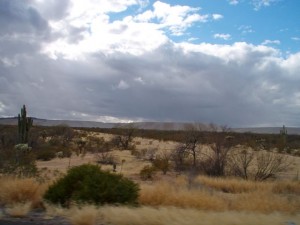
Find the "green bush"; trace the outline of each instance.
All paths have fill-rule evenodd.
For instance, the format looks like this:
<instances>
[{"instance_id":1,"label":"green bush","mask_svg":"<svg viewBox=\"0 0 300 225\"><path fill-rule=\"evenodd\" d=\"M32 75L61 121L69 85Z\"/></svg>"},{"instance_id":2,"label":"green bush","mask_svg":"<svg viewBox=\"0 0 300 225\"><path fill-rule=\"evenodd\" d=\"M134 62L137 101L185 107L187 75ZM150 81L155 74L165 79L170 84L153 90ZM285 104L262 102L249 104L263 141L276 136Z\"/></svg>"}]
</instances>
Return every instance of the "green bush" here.
<instances>
[{"instance_id":1,"label":"green bush","mask_svg":"<svg viewBox=\"0 0 300 225\"><path fill-rule=\"evenodd\" d=\"M69 206L70 202L83 203L92 203L97 205L118 203L123 204L134 204L137 202L139 187L137 184L121 175L113 174L107 171L102 171L99 166L89 164L85 164L80 166L74 167L68 171L67 175L58 180L52 185L49 188L45 193L44 198L51 203L60 204L63 206Z\"/></svg>"}]
</instances>

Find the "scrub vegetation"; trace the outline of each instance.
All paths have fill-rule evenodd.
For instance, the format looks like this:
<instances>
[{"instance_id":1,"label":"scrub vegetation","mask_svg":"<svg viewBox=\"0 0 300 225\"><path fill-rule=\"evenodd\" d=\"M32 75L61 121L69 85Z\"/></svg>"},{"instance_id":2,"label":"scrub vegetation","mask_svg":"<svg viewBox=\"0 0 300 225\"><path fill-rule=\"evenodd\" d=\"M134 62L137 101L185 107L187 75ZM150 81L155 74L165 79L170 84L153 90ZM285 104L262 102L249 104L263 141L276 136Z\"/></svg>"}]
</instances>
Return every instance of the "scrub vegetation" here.
<instances>
[{"instance_id":1,"label":"scrub vegetation","mask_svg":"<svg viewBox=\"0 0 300 225\"><path fill-rule=\"evenodd\" d=\"M201 126L196 124L187 126L185 131L150 131L140 130L132 125L113 129L76 129L64 125L53 127L38 127L31 123L28 129L21 129L15 126L0 126L0 193L1 217L27 217L33 209L42 209L46 215L53 217L58 216L66 218L73 225L112 224L220 224L292 224L299 221L300 203L299 159L297 155L300 149L298 145L299 136L290 136L284 129L277 135L243 134L234 133L225 127L221 130L212 124L209 131L203 131ZM27 135L19 134L25 130Z\"/></svg>"}]
</instances>

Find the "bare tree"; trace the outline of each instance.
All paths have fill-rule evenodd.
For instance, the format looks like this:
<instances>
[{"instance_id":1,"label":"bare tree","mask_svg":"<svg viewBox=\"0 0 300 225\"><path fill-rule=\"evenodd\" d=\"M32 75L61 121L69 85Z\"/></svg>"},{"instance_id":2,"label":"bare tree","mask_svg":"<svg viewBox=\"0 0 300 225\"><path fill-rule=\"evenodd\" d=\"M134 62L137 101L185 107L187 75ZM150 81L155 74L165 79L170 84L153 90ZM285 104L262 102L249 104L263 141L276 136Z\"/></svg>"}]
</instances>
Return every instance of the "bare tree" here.
<instances>
[{"instance_id":1,"label":"bare tree","mask_svg":"<svg viewBox=\"0 0 300 225\"><path fill-rule=\"evenodd\" d=\"M201 133L203 125L196 123L194 124L189 124L185 126L185 137L183 142L177 145L175 149L171 155L171 159L174 161L175 166L175 170L179 171L183 171L192 170L190 171L196 172L196 171L198 167L201 150L199 147L202 136L202 133Z\"/></svg>"},{"instance_id":2,"label":"bare tree","mask_svg":"<svg viewBox=\"0 0 300 225\"><path fill-rule=\"evenodd\" d=\"M135 125L131 123L123 126L117 126L117 128L121 130L121 135L116 136L112 141L118 147L125 150L126 149L132 149L133 147L132 143L133 141L134 136L137 128L134 126Z\"/></svg>"},{"instance_id":3,"label":"bare tree","mask_svg":"<svg viewBox=\"0 0 300 225\"><path fill-rule=\"evenodd\" d=\"M229 158L229 166L231 174L232 174L235 176L242 177L242 178L247 180L248 179L250 175L249 173L249 169L253 162L255 155L253 151L249 149L241 149L243 150L238 150L236 153L232 154Z\"/></svg>"},{"instance_id":4,"label":"bare tree","mask_svg":"<svg viewBox=\"0 0 300 225\"><path fill-rule=\"evenodd\" d=\"M249 149L246 150L244 149L230 156L229 165L230 170L233 175L241 177L244 179L253 179L259 181L267 180L267 179L275 177L277 173L286 171L291 163L291 159L290 161L286 155L280 154L264 151L255 152Z\"/></svg>"},{"instance_id":5,"label":"bare tree","mask_svg":"<svg viewBox=\"0 0 300 225\"><path fill-rule=\"evenodd\" d=\"M278 154L270 152L258 152L256 156L256 170L254 178L255 180L259 180L261 181L270 178L274 177L276 173L282 172L288 169L288 168L291 164L291 162L288 158L288 157L282 154Z\"/></svg>"},{"instance_id":6,"label":"bare tree","mask_svg":"<svg viewBox=\"0 0 300 225\"><path fill-rule=\"evenodd\" d=\"M116 159L115 158L111 152L112 148L111 143L103 141L102 143L102 141L98 143L95 152L96 152L95 156L98 163L107 164L115 164Z\"/></svg>"},{"instance_id":7,"label":"bare tree","mask_svg":"<svg viewBox=\"0 0 300 225\"><path fill-rule=\"evenodd\" d=\"M231 136L225 136L224 134L220 134L216 132L212 132L210 140L211 144L211 150L212 150L210 154L205 154L206 158L202 164L202 167L203 171L212 176L224 176L225 174L225 168L228 162L228 154L231 149L232 149L233 143L233 139L235 139Z\"/></svg>"},{"instance_id":8,"label":"bare tree","mask_svg":"<svg viewBox=\"0 0 300 225\"><path fill-rule=\"evenodd\" d=\"M187 159L189 154L188 153L185 146L186 145L180 144L178 145L177 145L171 156L171 157L174 162L175 166L175 170L178 171L183 171L187 169L187 165L186 160Z\"/></svg>"},{"instance_id":9,"label":"bare tree","mask_svg":"<svg viewBox=\"0 0 300 225\"><path fill-rule=\"evenodd\" d=\"M200 143L201 138L201 134L202 128L200 124L194 123L196 124L192 124L186 127L186 133L185 142L183 146L186 150L192 157L192 167L195 169L197 165L197 156L199 152L199 149L197 148Z\"/></svg>"}]
</instances>

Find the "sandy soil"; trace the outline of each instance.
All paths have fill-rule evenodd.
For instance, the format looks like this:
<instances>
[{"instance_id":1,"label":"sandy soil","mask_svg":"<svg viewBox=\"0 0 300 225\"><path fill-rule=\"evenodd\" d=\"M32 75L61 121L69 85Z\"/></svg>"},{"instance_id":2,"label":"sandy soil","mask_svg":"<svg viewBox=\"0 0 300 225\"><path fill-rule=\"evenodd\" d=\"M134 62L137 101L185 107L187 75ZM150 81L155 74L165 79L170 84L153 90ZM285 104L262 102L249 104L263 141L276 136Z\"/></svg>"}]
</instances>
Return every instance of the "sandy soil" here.
<instances>
[{"instance_id":1,"label":"sandy soil","mask_svg":"<svg viewBox=\"0 0 300 225\"><path fill-rule=\"evenodd\" d=\"M146 165L150 164L148 160L138 159L132 155L130 151L125 150L121 151L119 150L115 150L111 152L114 156L116 160L117 164L117 172L121 173L130 178L135 178L139 177L139 171ZM37 161L37 168L46 168L52 171L66 172L69 167L76 166L87 163L97 164L97 157L93 154L88 153L84 156L76 156L75 154L70 158L56 158L50 161ZM138 137L134 139L134 143L137 151L150 151L152 150L159 154L163 152L169 152L175 149L178 143L169 141L165 142L151 139L146 139ZM279 174L279 179L300 179L300 157L287 156L291 162L290 169L286 172ZM91 131L91 135L95 137L102 137L106 141L108 141L114 136L110 134L98 133L92 133ZM113 171L112 165L101 165L102 169ZM204 151L208 151L208 147L203 145Z\"/></svg>"}]
</instances>

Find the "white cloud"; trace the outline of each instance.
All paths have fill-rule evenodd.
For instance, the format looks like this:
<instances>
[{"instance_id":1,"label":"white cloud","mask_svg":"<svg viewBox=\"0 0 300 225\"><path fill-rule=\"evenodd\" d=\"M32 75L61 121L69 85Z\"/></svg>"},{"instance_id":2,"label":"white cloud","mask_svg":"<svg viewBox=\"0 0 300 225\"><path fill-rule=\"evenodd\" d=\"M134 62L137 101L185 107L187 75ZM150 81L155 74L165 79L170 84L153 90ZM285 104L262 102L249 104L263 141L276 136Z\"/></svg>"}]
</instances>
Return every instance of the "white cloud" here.
<instances>
[{"instance_id":1,"label":"white cloud","mask_svg":"<svg viewBox=\"0 0 300 225\"><path fill-rule=\"evenodd\" d=\"M125 90L129 88L130 87L128 83L123 80L121 80L117 86L118 89Z\"/></svg>"},{"instance_id":2,"label":"white cloud","mask_svg":"<svg viewBox=\"0 0 300 225\"><path fill-rule=\"evenodd\" d=\"M152 22L153 19L157 19L159 24L160 28L168 28L172 34L177 36L182 35L184 31L194 23L199 22L206 22L208 18L208 15L201 15L197 12L201 9L187 6L183 6L179 5L172 6L169 4L160 1L156 1L153 5L153 11L149 10L142 13L134 17L135 21L140 22Z\"/></svg>"},{"instance_id":3,"label":"white cloud","mask_svg":"<svg viewBox=\"0 0 300 225\"><path fill-rule=\"evenodd\" d=\"M228 0L229 2L229 4L233 5L237 5L239 2L239 0Z\"/></svg>"},{"instance_id":4,"label":"white cloud","mask_svg":"<svg viewBox=\"0 0 300 225\"><path fill-rule=\"evenodd\" d=\"M275 44L276 45L280 45L281 42L278 40L266 40L262 42L262 45L270 45Z\"/></svg>"},{"instance_id":5,"label":"white cloud","mask_svg":"<svg viewBox=\"0 0 300 225\"><path fill-rule=\"evenodd\" d=\"M300 37L292 37L291 39L295 41L300 41Z\"/></svg>"},{"instance_id":6,"label":"white cloud","mask_svg":"<svg viewBox=\"0 0 300 225\"><path fill-rule=\"evenodd\" d=\"M219 14L213 14L212 16L214 20L219 20L223 18L223 15Z\"/></svg>"},{"instance_id":7,"label":"white cloud","mask_svg":"<svg viewBox=\"0 0 300 225\"><path fill-rule=\"evenodd\" d=\"M84 38L76 43L69 43L66 38L58 40L50 44L44 45L44 52L55 58L60 55L62 55L66 58L76 60L83 57L88 53L103 52L106 54L110 54L116 52L128 53L136 55L142 54L146 51L151 51L167 41L168 39L164 34L164 32L159 29L158 25L150 23L135 22L131 17L125 17L123 20L110 23L106 16L100 16L89 22L89 32L84 32Z\"/></svg>"},{"instance_id":8,"label":"white cloud","mask_svg":"<svg viewBox=\"0 0 300 225\"><path fill-rule=\"evenodd\" d=\"M230 34L221 34L217 33L216 35L215 33L213 37L216 39L219 39L228 40L232 37L231 36Z\"/></svg>"},{"instance_id":9,"label":"white cloud","mask_svg":"<svg viewBox=\"0 0 300 225\"><path fill-rule=\"evenodd\" d=\"M279 56L279 52L271 47L263 46L264 45L257 46L243 42L237 42L231 45L220 45L204 43L199 44L183 43L177 44L187 55L191 52L201 53L222 59L223 62L237 64L245 64L251 59L251 55L257 55L261 58L268 57L274 58ZM259 68L257 64L257 68Z\"/></svg>"},{"instance_id":10,"label":"white cloud","mask_svg":"<svg viewBox=\"0 0 300 225\"><path fill-rule=\"evenodd\" d=\"M86 4L82 1L73 1L72 7L69 10L69 15L63 20L49 22L54 31L60 33L61 38L49 44L44 45L43 52L47 54L54 59L60 56L74 60L82 59L86 53L104 51L107 55L116 51L138 55L156 48L168 40L164 29L170 30L171 34L179 36L189 27L196 22L205 22L209 15L202 15L198 14L199 8L178 5L172 6L166 3L158 1L153 4L153 11L148 10L134 17L129 16L117 21L110 22L110 18L105 12L119 12L126 9L129 5L142 4L138 1L131 0L123 1L102 1L100 10L96 1L89 0ZM71 32L74 32L74 29L78 29L79 35L76 41L70 42ZM151 22L154 18L159 19L158 23Z\"/></svg>"},{"instance_id":11,"label":"white cloud","mask_svg":"<svg viewBox=\"0 0 300 225\"><path fill-rule=\"evenodd\" d=\"M181 36L186 29L196 22L206 22L208 15L201 15L197 13L200 9L187 6L182 6L178 5L172 6L169 4L158 1L153 4L153 10L148 10L134 17L128 16L111 22L109 16L104 12L109 11L113 12L125 10L129 5L138 4L138 1L119 1L115 6L114 1L104 1L104 5L99 12L98 6L95 1L90 0L83 6L81 1L73 1L73 5L70 9L69 15L65 20L53 21L50 24L53 30L59 33L62 37L51 43L46 43L43 47L43 52L55 59L60 56L68 59L75 60L83 59L87 53L103 52L106 54L111 54L115 52L129 53L135 55L139 55L157 48L161 45L169 41L165 29L173 35ZM75 30L78 29L79 35L76 41L70 41L70 37ZM109 6L114 5L114 7Z\"/></svg>"},{"instance_id":12,"label":"white cloud","mask_svg":"<svg viewBox=\"0 0 300 225\"><path fill-rule=\"evenodd\" d=\"M103 9L97 10L99 1L88 1L86 8L82 10L75 0L62 11L54 15L51 8L59 8L62 0L52 6L45 18L38 18L44 25L42 34L28 21L23 26L15 26L13 18L8 17L7 24L0 20L2 33L9 30L13 22L13 36L2 35L0 39L0 107L1 115L15 115L21 105L26 104L33 116L44 118L75 119L93 120L110 122L143 120L158 121L190 121L213 122L235 126L244 126L256 124L289 125L299 125L299 90L300 52L284 56L280 50L269 45L256 45L243 42L224 44L195 43L178 41L174 42L167 35L184 33L193 24L205 21L199 13L200 9L186 6L174 6L156 1L156 6L144 13L138 9L142 1L103 1ZM120 12L127 9L131 4L139 15L122 17L126 12L119 14L117 20L110 12ZM254 32L250 26L241 26L240 33ZM215 38L230 38L229 34L216 34ZM196 40L192 35L186 35L183 39ZM14 0L15 4L22 4L26 1ZM48 1L44 0L44 10L46 10ZM84 11L91 10L91 14ZM40 50L47 54L40 54Z\"/></svg>"},{"instance_id":13,"label":"white cloud","mask_svg":"<svg viewBox=\"0 0 300 225\"><path fill-rule=\"evenodd\" d=\"M274 3L278 2L278 0L252 0L251 3L252 3L254 7L254 11L255 9L256 11L262 9L260 8L265 7L269 6Z\"/></svg>"},{"instance_id":14,"label":"white cloud","mask_svg":"<svg viewBox=\"0 0 300 225\"><path fill-rule=\"evenodd\" d=\"M254 33L255 32L252 28L252 26L248 25L242 25L238 27L238 30L242 32L243 36L244 35L251 33Z\"/></svg>"},{"instance_id":15,"label":"white cloud","mask_svg":"<svg viewBox=\"0 0 300 225\"><path fill-rule=\"evenodd\" d=\"M191 42L199 40L199 38L191 37L193 38L189 38L188 41L189 42Z\"/></svg>"}]
</instances>

